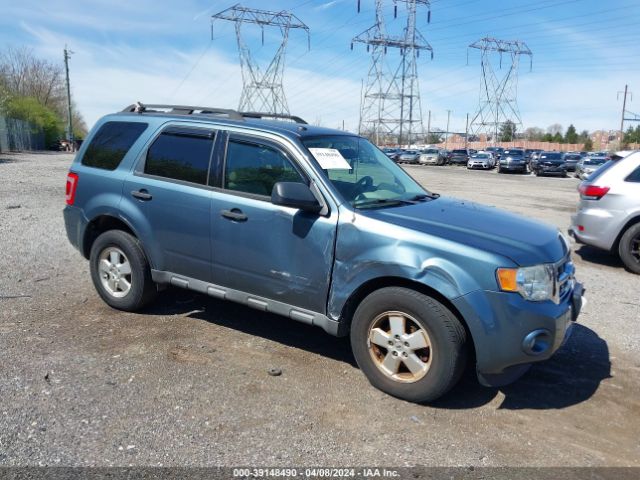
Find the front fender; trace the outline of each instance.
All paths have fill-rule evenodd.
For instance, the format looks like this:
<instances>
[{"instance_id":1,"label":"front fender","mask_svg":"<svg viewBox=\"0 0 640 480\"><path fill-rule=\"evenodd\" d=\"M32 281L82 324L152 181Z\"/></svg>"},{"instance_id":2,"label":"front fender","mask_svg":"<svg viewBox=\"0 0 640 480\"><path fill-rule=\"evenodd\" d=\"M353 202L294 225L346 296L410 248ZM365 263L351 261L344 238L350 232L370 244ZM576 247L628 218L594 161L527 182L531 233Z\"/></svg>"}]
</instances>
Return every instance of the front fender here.
<instances>
[{"instance_id":1,"label":"front fender","mask_svg":"<svg viewBox=\"0 0 640 480\"><path fill-rule=\"evenodd\" d=\"M512 262L489 252L482 251L440 238L393 225L349 212L340 215L332 280L327 307L328 317L339 321L346 302L359 287L376 278L395 277L421 283L435 290L451 301L472 291L495 288L495 265L510 265Z\"/></svg>"}]
</instances>

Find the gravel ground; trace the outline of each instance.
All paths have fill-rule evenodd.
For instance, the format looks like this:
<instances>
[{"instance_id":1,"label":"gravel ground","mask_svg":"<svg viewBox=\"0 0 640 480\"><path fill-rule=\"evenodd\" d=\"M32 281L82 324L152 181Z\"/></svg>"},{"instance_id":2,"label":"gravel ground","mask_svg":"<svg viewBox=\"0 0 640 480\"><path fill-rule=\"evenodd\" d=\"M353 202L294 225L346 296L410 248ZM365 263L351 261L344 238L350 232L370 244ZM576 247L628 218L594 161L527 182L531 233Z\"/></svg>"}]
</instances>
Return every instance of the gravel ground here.
<instances>
[{"instance_id":1,"label":"gravel ground","mask_svg":"<svg viewBox=\"0 0 640 480\"><path fill-rule=\"evenodd\" d=\"M638 331L640 278L625 271L617 259L583 246L575 252L578 278L586 284L589 302L569 343L552 359L536 366L516 384L500 389L481 388L470 373L452 392L431 407L401 402L372 388L356 366L347 341L328 336L320 329L180 290L166 290L156 304L141 315L113 311L101 301L91 285L87 262L67 242L62 219L65 175L72 158L69 154L0 155L0 444L0 465L229 465L290 466L294 465L583 466L640 466L640 335ZM576 180L499 174L452 167L406 167L413 176L433 191L491 204L551 223L565 230L577 200ZM269 368L281 368L282 376L269 376Z\"/></svg>"}]
</instances>

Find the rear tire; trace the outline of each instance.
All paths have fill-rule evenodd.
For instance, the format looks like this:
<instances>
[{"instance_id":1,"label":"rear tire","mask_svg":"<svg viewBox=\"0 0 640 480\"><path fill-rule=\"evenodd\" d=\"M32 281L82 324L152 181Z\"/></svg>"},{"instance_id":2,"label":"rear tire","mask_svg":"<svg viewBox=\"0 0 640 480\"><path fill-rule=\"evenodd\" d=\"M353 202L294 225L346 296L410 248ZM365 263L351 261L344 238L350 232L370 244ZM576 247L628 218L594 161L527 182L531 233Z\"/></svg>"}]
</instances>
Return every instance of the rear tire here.
<instances>
[{"instance_id":1,"label":"rear tire","mask_svg":"<svg viewBox=\"0 0 640 480\"><path fill-rule=\"evenodd\" d=\"M131 312L139 310L153 300L157 293L157 288L152 279L149 263L138 240L128 233L120 230L110 230L100 235L93 244L90 254L90 268L92 280L99 295L110 306L117 309Z\"/></svg>"},{"instance_id":2,"label":"rear tire","mask_svg":"<svg viewBox=\"0 0 640 480\"><path fill-rule=\"evenodd\" d=\"M626 230L620 239L618 251L619 251L619 255L626 268L633 273L640 274L640 223L637 223Z\"/></svg>"},{"instance_id":3,"label":"rear tire","mask_svg":"<svg viewBox=\"0 0 640 480\"><path fill-rule=\"evenodd\" d=\"M373 292L362 301L354 315L350 332L352 349L357 363L373 386L391 395L412 402L426 402L435 400L444 394L456 384L464 370L466 363L466 330L449 309L433 298L410 289L397 287L387 287Z\"/></svg>"}]
</instances>

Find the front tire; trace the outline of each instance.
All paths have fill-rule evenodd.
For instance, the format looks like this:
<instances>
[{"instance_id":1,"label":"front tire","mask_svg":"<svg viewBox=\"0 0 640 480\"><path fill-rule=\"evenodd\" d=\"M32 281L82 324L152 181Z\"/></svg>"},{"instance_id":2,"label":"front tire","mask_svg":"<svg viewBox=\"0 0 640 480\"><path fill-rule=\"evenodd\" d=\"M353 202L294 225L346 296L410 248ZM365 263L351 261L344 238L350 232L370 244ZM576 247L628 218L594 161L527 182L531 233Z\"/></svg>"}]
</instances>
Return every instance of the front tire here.
<instances>
[{"instance_id":1,"label":"front tire","mask_svg":"<svg viewBox=\"0 0 640 480\"><path fill-rule=\"evenodd\" d=\"M640 274L640 222L628 228L622 236L619 245L619 256L628 270L636 274Z\"/></svg>"},{"instance_id":2,"label":"front tire","mask_svg":"<svg viewBox=\"0 0 640 480\"><path fill-rule=\"evenodd\" d=\"M393 396L413 402L426 402L435 400L452 388L458 381L466 364L466 330L449 309L433 298L410 289L397 287L388 287L373 292L362 301L355 312L351 327L351 345L357 363L373 386Z\"/></svg>"},{"instance_id":3,"label":"front tire","mask_svg":"<svg viewBox=\"0 0 640 480\"><path fill-rule=\"evenodd\" d=\"M110 230L98 236L91 249L90 256L90 268L92 280L99 295L110 306L117 309L131 312L139 310L153 300L157 292L157 288L151 277L150 266L139 242L135 237L126 232L119 230Z\"/></svg>"}]
</instances>

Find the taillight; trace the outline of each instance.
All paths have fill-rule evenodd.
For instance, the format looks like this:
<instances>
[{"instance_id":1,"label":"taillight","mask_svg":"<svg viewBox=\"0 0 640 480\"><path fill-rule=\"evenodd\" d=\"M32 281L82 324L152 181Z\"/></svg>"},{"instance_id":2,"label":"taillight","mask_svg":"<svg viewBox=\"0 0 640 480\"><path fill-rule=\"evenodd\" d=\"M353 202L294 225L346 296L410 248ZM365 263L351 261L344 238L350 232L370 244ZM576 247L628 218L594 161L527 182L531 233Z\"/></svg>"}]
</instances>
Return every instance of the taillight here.
<instances>
[{"instance_id":1,"label":"taillight","mask_svg":"<svg viewBox=\"0 0 640 480\"><path fill-rule=\"evenodd\" d=\"M73 205L75 200L75 196L79 177L76 173L69 172L67 176L66 185L66 190L65 199L67 205Z\"/></svg>"},{"instance_id":2,"label":"taillight","mask_svg":"<svg viewBox=\"0 0 640 480\"><path fill-rule=\"evenodd\" d=\"M592 200L599 200L607 194L610 189L609 187L603 187L591 185L587 185L581 184L579 188L579 191L582 198Z\"/></svg>"}]
</instances>

